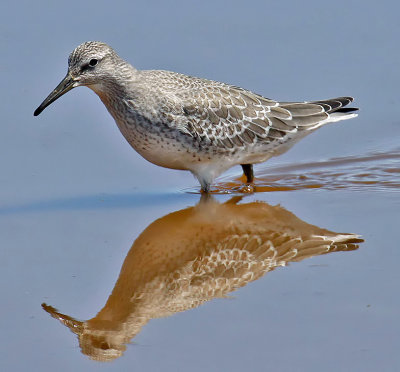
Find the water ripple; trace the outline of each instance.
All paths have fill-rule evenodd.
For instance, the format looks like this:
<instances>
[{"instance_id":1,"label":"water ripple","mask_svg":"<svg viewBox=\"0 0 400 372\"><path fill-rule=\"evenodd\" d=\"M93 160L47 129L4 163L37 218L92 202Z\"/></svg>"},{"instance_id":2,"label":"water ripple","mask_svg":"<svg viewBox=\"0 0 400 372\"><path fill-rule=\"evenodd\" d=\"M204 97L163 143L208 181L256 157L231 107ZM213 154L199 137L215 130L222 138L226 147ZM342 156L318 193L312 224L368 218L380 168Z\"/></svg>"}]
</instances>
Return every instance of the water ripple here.
<instances>
[{"instance_id":1,"label":"water ripple","mask_svg":"<svg viewBox=\"0 0 400 372\"><path fill-rule=\"evenodd\" d=\"M215 185L212 192L218 194L241 192L241 193L258 192L287 191L306 189L315 189L336 190L343 189L361 191L400 191L400 148L386 152L376 152L361 156L357 156L333 158L325 161L301 163L257 169L254 185L245 185L243 177L231 176L222 177L220 182Z\"/></svg>"}]
</instances>

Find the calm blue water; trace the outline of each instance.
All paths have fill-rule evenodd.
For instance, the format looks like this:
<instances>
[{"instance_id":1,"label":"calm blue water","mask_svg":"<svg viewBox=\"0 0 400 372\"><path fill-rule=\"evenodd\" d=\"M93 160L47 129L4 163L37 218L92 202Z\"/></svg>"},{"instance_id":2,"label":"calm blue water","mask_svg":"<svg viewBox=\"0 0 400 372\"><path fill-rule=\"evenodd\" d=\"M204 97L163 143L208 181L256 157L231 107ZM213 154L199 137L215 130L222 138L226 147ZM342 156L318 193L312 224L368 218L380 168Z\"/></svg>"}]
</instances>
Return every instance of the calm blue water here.
<instances>
[{"instance_id":1,"label":"calm blue water","mask_svg":"<svg viewBox=\"0 0 400 372\"><path fill-rule=\"evenodd\" d=\"M113 3L89 0L84 2L70 1L62 5L43 1L3 3L0 18L2 126L0 136L0 285L3 301L0 323L0 370L15 371L123 370L166 371L266 371L395 371L400 369L400 335L398 287L400 276L397 263L400 258L397 233L400 218L399 167L400 110L396 100L400 79L398 64L399 6L395 1L335 2L229 2L142 1ZM111 294L132 244L157 219L198 204L200 195L185 192L195 190L198 182L188 173L162 169L145 161L128 146L98 98L89 89L77 88L52 105L37 119L32 112L65 75L68 55L81 41L102 40L113 46L119 54L138 68L171 70L235 84L278 100L311 100L351 94L362 111L357 119L321 128L284 155L258 167L259 185L295 185L295 191L257 193L243 198L241 205L258 200L273 206L278 204L306 223L337 232L360 234L365 241L357 250L315 256L269 272L225 298L209 301L194 309L149 321L129 343L123 355L109 364L91 360L81 352L77 337L41 308L43 302L82 322L97 316ZM300 189L298 177L306 175L307 182L320 184L318 189ZM232 181L240 172L235 168L220 178L224 182ZM216 195L217 202L226 202L230 196Z\"/></svg>"}]
</instances>

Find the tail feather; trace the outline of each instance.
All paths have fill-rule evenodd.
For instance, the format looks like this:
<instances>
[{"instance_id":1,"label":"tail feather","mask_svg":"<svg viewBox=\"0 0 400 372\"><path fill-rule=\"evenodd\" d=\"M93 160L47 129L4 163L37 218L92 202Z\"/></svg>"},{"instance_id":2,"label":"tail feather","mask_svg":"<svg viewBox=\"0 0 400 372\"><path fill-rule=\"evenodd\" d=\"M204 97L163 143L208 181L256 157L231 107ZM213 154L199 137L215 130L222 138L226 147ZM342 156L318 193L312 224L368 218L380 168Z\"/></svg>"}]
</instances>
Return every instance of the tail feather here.
<instances>
[{"instance_id":1,"label":"tail feather","mask_svg":"<svg viewBox=\"0 0 400 372\"><path fill-rule=\"evenodd\" d=\"M344 107L351 103L354 99L351 97L340 97L331 99L306 102L282 102L279 104L281 108L285 110L290 114L290 118L277 117L271 109L272 116L269 119L273 128L282 127L275 123L278 121L282 122L288 127L293 129L288 131L290 132L301 130L314 130L319 127L328 123L333 122L350 119L355 117L358 115L353 112L358 110L358 108L352 107ZM284 132L288 132L286 129Z\"/></svg>"},{"instance_id":2,"label":"tail feather","mask_svg":"<svg viewBox=\"0 0 400 372\"><path fill-rule=\"evenodd\" d=\"M354 98L352 97L339 97L331 99L309 102L312 103L317 104L322 106L327 113L330 114L334 112L340 112L344 113L358 110L358 108L344 108L344 106L346 106L352 102L353 102Z\"/></svg>"},{"instance_id":3,"label":"tail feather","mask_svg":"<svg viewBox=\"0 0 400 372\"><path fill-rule=\"evenodd\" d=\"M356 111L360 110L358 109L360 108L350 107L343 107L345 108L341 108L335 111L335 112L340 113L346 113Z\"/></svg>"}]
</instances>

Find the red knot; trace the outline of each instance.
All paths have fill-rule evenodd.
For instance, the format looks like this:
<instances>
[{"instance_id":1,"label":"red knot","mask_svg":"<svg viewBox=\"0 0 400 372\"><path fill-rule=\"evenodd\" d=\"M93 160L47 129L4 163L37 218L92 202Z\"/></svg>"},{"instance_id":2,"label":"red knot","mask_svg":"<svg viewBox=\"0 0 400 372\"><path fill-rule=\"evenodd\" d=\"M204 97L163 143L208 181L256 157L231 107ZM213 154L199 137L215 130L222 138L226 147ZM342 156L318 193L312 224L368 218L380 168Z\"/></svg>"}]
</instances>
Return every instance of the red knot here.
<instances>
[{"instance_id":1,"label":"red knot","mask_svg":"<svg viewBox=\"0 0 400 372\"><path fill-rule=\"evenodd\" d=\"M100 98L116 122L121 132L132 147L147 160L162 167L190 171L199 181L203 192L208 192L214 179L234 165L241 165L248 182L253 182L253 164L260 163L285 152L300 139L325 124L355 117L357 108L345 107L354 100L351 96L308 102L278 102L233 85L161 70L138 70L118 56L110 46L101 42L84 42L69 55L67 75L34 112L35 116L39 115L45 108L68 91L79 86L86 86L92 89Z\"/></svg>"}]
</instances>

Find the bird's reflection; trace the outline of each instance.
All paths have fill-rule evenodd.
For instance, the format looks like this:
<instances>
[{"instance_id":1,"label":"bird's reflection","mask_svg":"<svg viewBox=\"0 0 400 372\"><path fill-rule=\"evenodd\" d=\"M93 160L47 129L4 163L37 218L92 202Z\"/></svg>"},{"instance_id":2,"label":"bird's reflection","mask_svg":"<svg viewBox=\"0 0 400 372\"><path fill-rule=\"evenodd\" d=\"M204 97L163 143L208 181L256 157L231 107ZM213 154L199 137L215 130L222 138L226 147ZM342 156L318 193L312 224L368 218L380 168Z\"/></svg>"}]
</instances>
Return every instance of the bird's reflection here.
<instances>
[{"instance_id":1,"label":"bird's reflection","mask_svg":"<svg viewBox=\"0 0 400 372\"><path fill-rule=\"evenodd\" d=\"M194 308L211 299L225 297L229 293L261 277L277 267L317 255L333 252L355 250L362 241L358 235L336 233L308 224L280 206L271 206L264 202L240 203L241 197L235 197L222 205L210 197L203 197L196 206L174 212L155 221L145 229L133 244L125 260L116 284L103 309L92 320L78 321L45 304L41 305L47 312L77 334L82 352L93 359L104 361L115 359L123 354L127 343L140 332L142 327L150 320Z\"/></svg>"}]
</instances>

